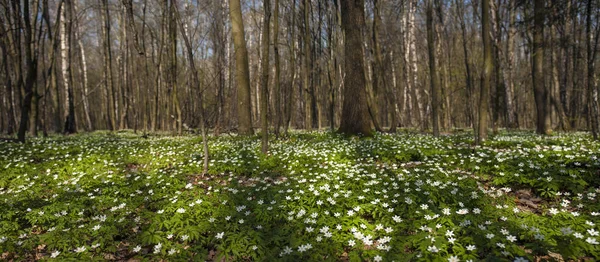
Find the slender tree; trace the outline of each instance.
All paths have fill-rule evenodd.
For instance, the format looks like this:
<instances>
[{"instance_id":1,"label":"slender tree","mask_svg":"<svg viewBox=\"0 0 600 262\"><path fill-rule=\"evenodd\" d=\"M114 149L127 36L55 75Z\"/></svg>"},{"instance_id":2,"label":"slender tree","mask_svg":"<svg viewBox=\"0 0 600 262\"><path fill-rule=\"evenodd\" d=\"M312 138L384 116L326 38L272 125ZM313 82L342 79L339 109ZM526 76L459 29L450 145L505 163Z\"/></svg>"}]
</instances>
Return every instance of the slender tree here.
<instances>
[{"instance_id":1,"label":"slender tree","mask_svg":"<svg viewBox=\"0 0 600 262\"><path fill-rule=\"evenodd\" d=\"M95 130L91 119L91 115L89 102L88 71L88 67L86 54L82 37L83 33L81 32L83 28L78 18L76 21L77 28L73 30L77 43L80 53L81 70L82 70L81 74L83 78L82 86L83 92L81 92L82 96L82 100L84 108L84 114L86 122L86 127L88 131ZM72 12L76 14L79 9L75 1Z\"/></svg>"},{"instance_id":2,"label":"slender tree","mask_svg":"<svg viewBox=\"0 0 600 262\"><path fill-rule=\"evenodd\" d=\"M430 76L431 98L432 119L433 135L437 137L439 134L439 124L438 115L439 103L438 99L439 91L439 79L437 73L436 55L435 46L435 35L433 21L433 0L427 0L426 14L427 32L427 39L428 47Z\"/></svg>"},{"instance_id":3,"label":"slender tree","mask_svg":"<svg viewBox=\"0 0 600 262\"><path fill-rule=\"evenodd\" d=\"M465 89L466 98L467 124L470 125L475 121L475 115L473 111L472 98L474 92L472 71L471 64L469 58L468 44L467 35L467 31L464 14L465 10L464 2L461 0L455 0L456 6L457 16L459 17L459 21L461 32L462 43L463 53L463 61L465 68L465 81L466 91Z\"/></svg>"},{"instance_id":4,"label":"slender tree","mask_svg":"<svg viewBox=\"0 0 600 262\"><path fill-rule=\"evenodd\" d=\"M191 69L190 72L192 81L189 83L191 84L190 88L196 92L200 93L199 105L200 109L200 124L201 132L203 143L203 175L207 174L208 170L209 158L209 150L208 143L207 130L205 120L205 114L203 106L203 98L204 90L200 86L200 80L198 76L198 70L194 58L193 48L190 41L187 33L185 29L184 23L180 16L176 6L174 6L174 14L179 23L179 29L183 39L186 50L186 56Z\"/></svg>"},{"instance_id":5,"label":"slender tree","mask_svg":"<svg viewBox=\"0 0 600 262\"><path fill-rule=\"evenodd\" d=\"M505 100L507 116L507 126L510 128L514 128L518 126L517 117L517 113L513 104L514 104L514 68L515 56L514 39L516 35L516 11L514 10L515 6L516 0L509 0L509 3L507 7L508 11L509 21L509 27L506 38L506 57L505 80Z\"/></svg>"},{"instance_id":6,"label":"slender tree","mask_svg":"<svg viewBox=\"0 0 600 262\"><path fill-rule=\"evenodd\" d=\"M479 117L476 140L476 144L480 144L487 139L488 134L489 104L490 96L489 98L490 90L490 80L493 68L491 35L490 20L490 4L488 0L481 1L482 19L482 27L483 49L484 60L483 63L483 70L481 80L479 110Z\"/></svg>"},{"instance_id":7,"label":"slender tree","mask_svg":"<svg viewBox=\"0 0 600 262\"><path fill-rule=\"evenodd\" d=\"M24 42L25 60L25 79L23 87L23 99L21 105L21 117L17 136L19 141L23 143L25 142L26 138L27 125L29 121L29 114L30 112L34 86L37 78L37 57L34 56L33 43L34 45L34 30L32 29L30 9L30 5L29 0L24 0L23 5L23 18L24 30L23 35L25 43ZM19 12L17 12L12 15L18 16Z\"/></svg>"},{"instance_id":8,"label":"slender tree","mask_svg":"<svg viewBox=\"0 0 600 262\"><path fill-rule=\"evenodd\" d=\"M176 9L176 5L175 0L171 0L169 8L169 40L170 44L169 49L170 55L169 74L169 78L172 104L176 114L176 118L174 119L173 126L174 130L179 134L183 133L182 132L183 122L181 108L179 101L178 91L177 74L177 25L175 15Z\"/></svg>"},{"instance_id":9,"label":"slender tree","mask_svg":"<svg viewBox=\"0 0 600 262\"><path fill-rule=\"evenodd\" d=\"M595 65L597 50L598 37L597 32L592 32L592 12L593 8L592 6L594 1L588 0L586 10L586 29L587 61L587 72L588 84L587 88L588 108L588 118L590 119L591 131L594 139L597 140L599 136L599 128L598 124L599 120L598 97L598 90L596 86L597 81L595 71ZM593 42L593 38L596 38L595 43ZM596 26L600 28L600 25Z\"/></svg>"},{"instance_id":10,"label":"slender tree","mask_svg":"<svg viewBox=\"0 0 600 262\"><path fill-rule=\"evenodd\" d=\"M108 112L106 112L107 122L108 128L114 131L117 127L115 120L117 115L116 112L116 103L113 78L112 69L112 59L110 23L110 14L108 4L108 0L99 0L101 3L101 8L103 41L104 68L103 72L105 89L105 93L107 104L106 108Z\"/></svg>"},{"instance_id":11,"label":"slender tree","mask_svg":"<svg viewBox=\"0 0 600 262\"><path fill-rule=\"evenodd\" d=\"M313 116L312 107L312 87L310 84L311 62L310 60L311 52L310 17L310 0L304 0L303 3L304 25L303 40L304 53L303 60L303 86L305 109L305 130L312 130L312 114Z\"/></svg>"},{"instance_id":12,"label":"slender tree","mask_svg":"<svg viewBox=\"0 0 600 262\"><path fill-rule=\"evenodd\" d=\"M72 62L71 46L73 18L72 9L72 1L65 1L65 7L61 14L62 18L61 31L61 59L63 82L66 95L64 110L65 108L65 122L63 132L67 134L71 134L76 132L75 113L74 102L72 68L71 60Z\"/></svg>"},{"instance_id":13,"label":"slender tree","mask_svg":"<svg viewBox=\"0 0 600 262\"><path fill-rule=\"evenodd\" d=\"M284 134L287 135L290 127L293 123L294 109L294 104L295 100L294 91L295 90L294 85L297 77L296 70L296 31L296 0L292 0L291 9L291 17L289 22L289 26L290 30L289 37L290 42L289 47L289 52L290 76L290 82L289 87L286 93L289 102L286 103L286 111L285 109L286 118L284 126Z\"/></svg>"},{"instance_id":14,"label":"slender tree","mask_svg":"<svg viewBox=\"0 0 600 262\"><path fill-rule=\"evenodd\" d=\"M234 42L236 61L235 69L237 84L237 102L239 133L245 135L249 135L253 134L252 121L250 88L249 65L245 37L240 0L230 0L229 4L232 29L232 34Z\"/></svg>"},{"instance_id":15,"label":"slender tree","mask_svg":"<svg viewBox=\"0 0 600 262\"><path fill-rule=\"evenodd\" d=\"M265 155L268 150L268 89L269 73L270 69L269 64L269 55L270 27L270 16L271 18L270 1L268 0L264 0L263 3L264 15L263 22L262 47L262 64L261 87L260 94L261 92L260 107L261 129L262 147L262 151Z\"/></svg>"},{"instance_id":16,"label":"slender tree","mask_svg":"<svg viewBox=\"0 0 600 262\"><path fill-rule=\"evenodd\" d=\"M274 89L273 93L274 95L274 101L275 109L273 113L275 116L275 128L274 132L277 137L279 135L282 118L282 109L281 100L280 100L282 96L280 88L280 65L279 42L279 0L275 0L274 5L273 24L274 22L273 31L273 40L274 62L274 83L273 81Z\"/></svg>"}]
</instances>

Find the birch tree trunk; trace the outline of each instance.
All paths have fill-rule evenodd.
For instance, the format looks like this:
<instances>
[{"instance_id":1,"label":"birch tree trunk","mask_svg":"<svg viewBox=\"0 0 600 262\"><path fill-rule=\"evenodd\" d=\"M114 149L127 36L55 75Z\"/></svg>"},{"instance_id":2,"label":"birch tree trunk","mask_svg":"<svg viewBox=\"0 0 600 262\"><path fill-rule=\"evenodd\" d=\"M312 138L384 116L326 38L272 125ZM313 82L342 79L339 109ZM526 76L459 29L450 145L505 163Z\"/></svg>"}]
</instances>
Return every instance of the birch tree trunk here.
<instances>
[{"instance_id":1,"label":"birch tree trunk","mask_svg":"<svg viewBox=\"0 0 600 262\"><path fill-rule=\"evenodd\" d=\"M65 118L65 122L63 132L67 134L71 134L76 132L75 118L73 89L71 65L71 35L72 29L72 2L66 0L64 9L62 13L61 12L62 18L61 31L60 35L61 41L61 59L63 82L64 88L67 95L64 102Z\"/></svg>"},{"instance_id":2,"label":"birch tree trunk","mask_svg":"<svg viewBox=\"0 0 600 262\"><path fill-rule=\"evenodd\" d=\"M87 62L85 50L82 38L82 33L80 30L83 28L77 19L77 28L74 33L77 40L78 45L80 52L80 58L81 60L83 81L82 85L83 89L82 96L82 101L84 108L84 115L86 120L87 128L90 131L95 129L92 123L90 110L89 103L88 76ZM78 9L75 1L74 12L76 14Z\"/></svg>"},{"instance_id":3,"label":"birch tree trunk","mask_svg":"<svg viewBox=\"0 0 600 262\"><path fill-rule=\"evenodd\" d=\"M418 59L416 47L416 37L415 14L417 10L417 2L414 0L409 0L408 22L407 31L408 31L409 55L410 59L408 64L411 69L412 73L412 94L417 106L418 116L419 116L418 121L420 128L424 128L424 122L426 121L424 107L422 103L420 91L418 87Z\"/></svg>"}]
</instances>

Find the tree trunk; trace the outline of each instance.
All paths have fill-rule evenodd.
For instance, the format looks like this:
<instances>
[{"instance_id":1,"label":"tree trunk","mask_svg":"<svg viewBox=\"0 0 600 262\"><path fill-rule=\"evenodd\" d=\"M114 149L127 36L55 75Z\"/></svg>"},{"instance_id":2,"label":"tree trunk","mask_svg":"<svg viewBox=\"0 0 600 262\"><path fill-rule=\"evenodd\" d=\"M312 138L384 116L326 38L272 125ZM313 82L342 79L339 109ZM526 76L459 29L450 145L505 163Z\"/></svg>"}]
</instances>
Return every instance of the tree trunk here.
<instances>
[{"instance_id":1,"label":"tree trunk","mask_svg":"<svg viewBox=\"0 0 600 262\"><path fill-rule=\"evenodd\" d=\"M70 1L66 1L65 8L61 14L62 18L61 31L61 59L63 82L65 93L67 94L64 102L65 116L65 120L63 132L67 134L71 134L76 132L75 115L74 105L73 86L71 66L71 43L72 21L72 4Z\"/></svg>"},{"instance_id":2,"label":"tree trunk","mask_svg":"<svg viewBox=\"0 0 600 262\"><path fill-rule=\"evenodd\" d=\"M413 99L417 106L419 126L422 129L425 125L426 120L425 117L425 110L422 103L421 98L421 91L419 90L418 77L418 59L416 45L416 27L415 14L417 11L417 2L414 0L409 0L409 7L408 14L409 14L407 27L409 55L410 59L408 64L411 69L412 73L411 82L412 80L412 93Z\"/></svg>"},{"instance_id":3,"label":"tree trunk","mask_svg":"<svg viewBox=\"0 0 600 262\"><path fill-rule=\"evenodd\" d=\"M543 66L544 60L544 33L545 11L545 0L534 0L534 16L533 39L533 52L532 71L535 101L536 105L536 133L544 135L548 135L550 131L547 108L548 93L545 87L544 76L544 70Z\"/></svg>"},{"instance_id":4,"label":"tree trunk","mask_svg":"<svg viewBox=\"0 0 600 262\"><path fill-rule=\"evenodd\" d=\"M169 51L171 52L170 57L170 77L169 77L172 90L171 95L173 96L171 97L176 116L173 125L174 129L180 136L182 133L182 116L181 107L179 101L178 93L177 72L177 25L175 19L175 13L176 5L175 0L171 0L170 5L170 12L171 18L169 22L170 24L169 34L170 38L170 47Z\"/></svg>"},{"instance_id":5,"label":"tree trunk","mask_svg":"<svg viewBox=\"0 0 600 262\"><path fill-rule=\"evenodd\" d=\"M47 96L51 94L51 89L56 93L55 98L52 100L53 106L56 111L53 116L54 120L54 128L57 133L60 133L62 126L61 118L62 114L60 103L60 93L58 87L58 80L56 74L56 69L57 65L56 60L59 42L59 27L61 24L61 14L64 1L60 0L58 4L56 20L55 21L54 28L51 27L48 8L47 4L44 4L44 8L42 14L43 18L46 22L48 38L51 39L52 45L50 51L49 66L46 73L46 79L44 95L44 100L46 102Z\"/></svg>"},{"instance_id":6,"label":"tree trunk","mask_svg":"<svg viewBox=\"0 0 600 262\"><path fill-rule=\"evenodd\" d=\"M490 23L490 5L489 0L485 0L481 2L482 8L482 29L484 65L481 81L480 96L478 129L476 139L476 144L480 144L487 139L488 134L487 133L489 108L490 80L493 68L492 55L492 49Z\"/></svg>"},{"instance_id":7,"label":"tree trunk","mask_svg":"<svg viewBox=\"0 0 600 262\"><path fill-rule=\"evenodd\" d=\"M280 63L278 35L279 35L279 0L275 0L274 7L274 22L273 37L274 61L275 65L274 66L274 100L275 108L274 112L275 118L275 135L279 136L280 129L282 118L282 114L280 98L281 98L280 83Z\"/></svg>"},{"instance_id":8,"label":"tree trunk","mask_svg":"<svg viewBox=\"0 0 600 262\"><path fill-rule=\"evenodd\" d=\"M516 18L516 13L514 10L515 0L511 0L507 7L509 15L509 28L507 34L506 66L504 74L505 78L505 100L507 116L507 124L508 128L516 128L517 126L516 115L517 113L513 104L514 102L514 67L513 63L515 62L514 37L516 34L516 26L515 22Z\"/></svg>"},{"instance_id":9,"label":"tree trunk","mask_svg":"<svg viewBox=\"0 0 600 262\"><path fill-rule=\"evenodd\" d=\"M599 128L598 123L599 119L598 98L598 90L596 86L595 63L597 51L598 35L595 35L596 41L596 45L592 41L594 37L594 32L592 32L592 0L587 0L586 17L586 34L587 56L587 80L588 116L591 127L591 130L594 140L598 140L599 134L598 136Z\"/></svg>"},{"instance_id":10,"label":"tree trunk","mask_svg":"<svg viewBox=\"0 0 600 262\"><path fill-rule=\"evenodd\" d=\"M8 44L8 37L4 37L6 38L0 39L0 49L2 52L2 56L4 76L6 90L5 95L3 98L3 101L6 105L7 110L5 111L7 124L6 125L6 133L11 134L15 131L16 125L15 110L13 104L12 98L13 90L13 86L12 79L10 75L9 55L10 56L7 46ZM0 16L0 31L5 32L4 22ZM4 112L1 113L4 114Z\"/></svg>"},{"instance_id":11,"label":"tree trunk","mask_svg":"<svg viewBox=\"0 0 600 262\"><path fill-rule=\"evenodd\" d=\"M372 35L374 55L373 78L373 85L377 101L380 101L380 91L384 91L385 95L384 101L389 103L392 109L391 112L392 117L389 129L389 132L395 132L397 124L396 114L394 109L396 105L395 98L392 91L388 86L386 81L381 44L379 33L382 24L381 11L381 1L374 0L374 13ZM379 105L375 104L376 108Z\"/></svg>"},{"instance_id":12,"label":"tree trunk","mask_svg":"<svg viewBox=\"0 0 600 262\"><path fill-rule=\"evenodd\" d=\"M209 154L208 140L207 134L207 130L205 120L205 113L203 107L203 92L200 86L200 81L198 77L198 71L196 67L194 59L192 46L186 32L185 31L183 22L175 6L173 9L174 15L174 21L175 19L179 20L179 25L180 32L184 41L188 62L191 68L192 84L191 89L200 92L199 106L200 110L200 126L202 135L203 145L203 175L208 174Z\"/></svg>"},{"instance_id":13,"label":"tree trunk","mask_svg":"<svg viewBox=\"0 0 600 262\"><path fill-rule=\"evenodd\" d=\"M230 13L232 28L232 33L234 44L236 59L236 70L238 107L237 106L238 113L239 133L243 135L249 135L253 134L251 108L250 89L249 68L244 29L240 0L230 0Z\"/></svg>"},{"instance_id":14,"label":"tree trunk","mask_svg":"<svg viewBox=\"0 0 600 262\"><path fill-rule=\"evenodd\" d=\"M464 63L466 72L466 76L465 80L466 84L466 99L467 123L472 126L475 121L475 116L473 108L473 95L474 91L472 74L471 65L469 58L469 54L467 46L466 26L465 22L464 11L465 6L462 0L456 0L457 10L460 21L461 34L462 38L462 44L464 56Z\"/></svg>"},{"instance_id":15,"label":"tree trunk","mask_svg":"<svg viewBox=\"0 0 600 262\"><path fill-rule=\"evenodd\" d=\"M374 127L377 132L384 132L379 122L378 115L379 117L378 102L377 96L374 88L378 88L371 77L373 74L374 70L371 65L373 64L368 61L368 57L363 57L365 67L363 71L365 73L367 96L368 94L367 101L368 111L372 121ZM368 47L366 41L363 45L363 53L366 54Z\"/></svg>"},{"instance_id":16,"label":"tree trunk","mask_svg":"<svg viewBox=\"0 0 600 262\"><path fill-rule=\"evenodd\" d=\"M78 46L80 51L80 55L82 70L83 81L82 85L83 89L82 96L82 100L84 108L84 115L86 120L87 130L92 131L94 128L92 123L89 102L88 77L87 60L81 33L80 31L82 27L77 19L77 29L74 31ZM75 6L74 7L74 13L76 14L78 9L77 8L76 2L74 2Z\"/></svg>"},{"instance_id":17,"label":"tree trunk","mask_svg":"<svg viewBox=\"0 0 600 262\"><path fill-rule=\"evenodd\" d=\"M310 59L311 49L310 44L311 40L310 33L310 0L304 0L303 4L304 24L303 45L304 49L303 74L303 86L305 105L305 130L312 130L312 98L311 96L312 92L312 88L309 82L309 78L311 70Z\"/></svg>"},{"instance_id":18,"label":"tree trunk","mask_svg":"<svg viewBox=\"0 0 600 262\"><path fill-rule=\"evenodd\" d=\"M346 77L344 85L344 94L341 123L339 131L343 133L354 135L362 134L367 136L372 135L371 124L369 120L368 108L366 98L366 82L364 72L362 44L363 40L361 29L365 27L364 4L364 0L348 0L341 3L343 27L345 35L345 71Z\"/></svg>"},{"instance_id":19,"label":"tree trunk","mask_svg":"<svg viewBox=\"0 0 600 262\"><path fill-rule=\"evenodd\" d=\"M502 49L501 40L502 42L502 30L500 12L500 2L496 3L494 0L490 0L493 8L490 13L492 17L491 21L493 26L493 34L494 38L493 45L494 55L493 53L495 87L493 109L493 118L492 125L494 134L497 134L500 123L501 116L506 116L506 112L504 110L506 107L502 105L505 100L505 85L503 76L503 72Z\"/></svg>"},{"instance_id":20,"label":"tree trunk","mask_svg":"<svg viewBox=\"0 0 600 262\"><path fill-rule=\"evenodd\" d=\"M296 36L295 32L296 26L296 13L295 8L296 4L296 0L292 0L291 14L290 39L289 49L290 63L290 82L289 87L286 94L289 98L285 108L286 119L284 125L284 134L287 135L291 124L292 124L292 117L293 115L295 102L294 97L294 86L296 78L296 54L295 50L296 44Z\"/></svg>"},{"instance_id":21,"label":"tree trunk","mask_svg":"<svg viewBox=\"0 0 600 262\"><path fill-rule=\"evenodd\" d=\"M271 13L270 0L263 0L263 6L264 12L262 42L262 63L261 88L260 92L261 100L260 107L261 129L261 148L263 154L267 154L268 148L268 84L270 67L269 66L269 55L270 27L270 19Z\"/></svg>"},{"instance_id":22,"label":"tree trunk","mask_svg":"<svg viewBox=\"0 0 600 262\"><path fill-rule=\"evenodd\" d=\"M558 43L556 36L555 26L553 24L551 28L552 46L551 58L552 80L552 90L549 95L551 105L552 105L559 123L562 130L566 131L570 130L570 125L566 115L564 109L560 103L560 84L558 68L559 62L557 51L560 48L554 43Z\"/></svg>"},{"instance_id":23,"label":"tree trunk","mask_svg":"<svg viewBox=\"0 0 600 262\"><path fill-rule=\"evenodd\" d=\"M29 120L29 114L31 106L33 91L33 87L36 81L37 71L37 57L35 57L33 53L34 33L31 25L29 7L29 0L24 0L23 7L23 15L24 29L23 33L25 44L24 42L25 56L25 69L26 73L23 88L23 100L21 104L21 115L18 133L17 132L18 141L24 143L26 138L27 125ZM14 13L16 16L19 12Z\"/></svg>"},{"instance_id":24,"label":"tree trunk","mask_svg":"<svg viewBox=\"0 0 600 262\"><path fill-rule=\"evenodd\" d=\"M110 15L108 5L108 0L100 0L102 7L102 11L101 11L103 23L102 31L104 36L103 37L104 71L104 83L106 87L105 92L107 95L107 122L109 130L115 130L117 127L115 120L116 120L117 114L115 113L116 109L115 93L113 84L112 65L112 54L111 50L110 29Z\"/></svg>"},{"instance_id":25,"label":"tree trunk","mask_svg":"<svg viewBox=\"0 0 600 262\"><path fill-rule=\"evenodd\" d=\"M403 48L403 61L405 65L404 67L403 74L405 82L405 86L403 94L402 112L405 117L404 125L408 126L412 126L412 119L413 115L416 115L412 113L413 105L413 101L411 98L414 93L415 86L413 86L412 69L411 57L412 29L413 26L410 18L414 16L412 6L412 1L406 1L406 10L405 14L403 18L403 24L406 28L404 33L405 37Z\"/></svg>"},{"instance_id":26,"label":"tree trunk","mask_svg":"<svg viewBox=\"0 0 600 262\"><path fill-rule=\"evenodd\" d=\"M572 46L572 54L573 60L571 88L570 110L570 114L571 126L576 129L579 123L578 120L580 117L581 109L582 91L580 86L580 82L582 79L580 64L581 60L580 57L582 57L580 43L580 35L582 30L580 30L581 25L577 17L575 16L572 23L572 28L573 32L570 41L570 46Z\"/></svg>"},{"instance_id":27,"label":"tree trunk","mask_svg":"<svg viewBox=\"0 0 600 262\"><path fill-rule=\"evenodd\" d=\"M433 135L437 137L439 134L439 128L438 113L439 105L438 100L439 90L439 79L437 73L436 56L434 39L435 35L433 24L433 0L427 0L427 7L426 11L427 15L426 19L427 27L427 37L428 49L429 61L430 77L431 97L432 119Z\"/></svg>"}]
</instances>

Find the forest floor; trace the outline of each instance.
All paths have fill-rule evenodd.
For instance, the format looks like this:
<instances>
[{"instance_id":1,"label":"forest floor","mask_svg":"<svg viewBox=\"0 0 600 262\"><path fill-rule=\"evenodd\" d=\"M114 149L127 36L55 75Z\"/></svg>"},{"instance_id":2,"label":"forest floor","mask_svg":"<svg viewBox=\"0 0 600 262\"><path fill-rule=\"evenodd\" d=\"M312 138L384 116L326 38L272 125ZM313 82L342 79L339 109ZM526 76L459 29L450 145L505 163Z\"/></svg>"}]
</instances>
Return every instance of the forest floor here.
<instances>
[{"instance_id":1,"label":"forest floor","mask_svg":"<svg viewBox=\"0 0 600 262\"><path fill-rule=\"evenodd\" d=\"M128 132L116 133L96 132L65 137L33 138L26 145L0 141L0 260L30 260L89 261L93 260L166 261L444 261L525 261L581 259L588 260L600 259L600 195L600 144L584 133L559 134L543 138L528 132L506 132L495 136L481 147L472 147L472 135L459 133L436 138L412 133L380 134L368 139L347 138L336 134L295 132L285 139L271 139L269 155L260 154L260 138L229 135L210 137L210 159L209 174L202 176L202 140L195 136L151 136L147 138Z\"/></svg>"}]
</instances>

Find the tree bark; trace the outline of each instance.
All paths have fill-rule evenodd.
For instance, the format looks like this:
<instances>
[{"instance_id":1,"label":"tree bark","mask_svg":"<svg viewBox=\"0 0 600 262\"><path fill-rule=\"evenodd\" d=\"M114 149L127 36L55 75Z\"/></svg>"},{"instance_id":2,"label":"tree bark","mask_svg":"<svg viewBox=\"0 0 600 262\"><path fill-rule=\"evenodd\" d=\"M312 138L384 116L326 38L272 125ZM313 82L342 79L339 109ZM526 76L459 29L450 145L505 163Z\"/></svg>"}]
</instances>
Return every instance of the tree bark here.
<instances>
[{"instance_id":1,"label":"tree bark","mask_svg":"<svg viewBox=\"0 0 600 262\"><path fill-rule=\"evenodd\" d=\"M261 41L262 41L262 73L261 78L260 103L261 133L261 148L263 154L267 154L268 150L268 87L269 73L270 69L269 64L270 20L271 15L270 4L270 0L264 0L263 3L264 14L263 23L263 32Z\"/></svg>"},{"instance_id":2,"label":"tree bark","mask_svg":"<svg viewBox=\"0 0 600 262\"><path fill-rule=\"evenodd\" d=\"M115 130L117 126L115 121L117 116L116 111L116 103L114 87L113 83L112 64L112 56L110 34L110 14L108 6L108 0L100 0L102 8L101 12L102 16L103 24L102 28L103 38L104 72L103 70L104 83L106 87L105 92L107 99L107 119L108 129Z\"/></svg>"},{"instance_id":3,"label":"tree bark","mask_svg":"<svg viewBox=\"0 0 600 262\"><path fill-rule=\"evenodd\" d=\"M418 120L419 126L421 129L424 128L426 120L425 117L425 111L421 99L421 90L419 90L418 77L418 59L416 45L416 37L415 14L417 11L417 2L414 0L409 0L408 16L408 20L407 27L409 60L408 63L412 73L411 77L412 85L412 95L413 99L417 106Z\"/></svg>"},{"instance_id":4,"label":"tree bark","mask_svg":"<svg viewBox=\"0 0 600 262\"><path fill-rule=\"evenodd\" d=\"M560 84L558 67L559 63L559 59L557 51L559 49L557 45L558 41L556 38L556 33L554 24L551 28L552 47L551 56L552 83L552 90L549 95L551 105L556 113L556 116L562 130L566 131L570 130L570 125L566 115L564 109L560 103Z\"/></svg>"},{"instance_id":5,"label":"tree bark","mask_svg":"<svg viewBox=\"0 0 600 262\"><path fill-rule=\"evenodd\" d=\"M23 19L24 29L23 34L25 43L24 47L25 53L25 69L26 73L23 88L23 100L21 104L21 115L18 133L17 136L20 142L24 143L26 139L27 124L28 124L33 92L33 87L37 78L37 57L35 57L33 53L34 35L31 24L29 0L24 0L23 7ZM14 15L18 15L17 11Z\"/></svg>"},{"instance_id":6,"label":"tree bark","mask_svg":"<svg viewBox=\"0 0 600 262\"><path fill-rule=\"evenodd\" d=\"M274 5L274 15L273 19L274 24L273 35L274 62L275 63L274 68L274 100L275 108L274 112L275 118L275 129L274 131L276 136L279 136L280 129L282 118L282 108L280 99L282 95L280 89L280 61L278 35L279 37L279 0L275 0Z\"/></svg>"},{"instance_id":7,"label":"tree bark","mask_svg":"<svg viewBox=\"0 0 600 262\"><path fill-rule=\"evenodd\" d=\"M83 89L82 96L82 103L83 101L85 119L86 119L87 130L91 131L95 129L92 123L89 102L88 78L87 59L83 42L82 38L82 34L80 31L82 27L77 19L77 28L74 33L77 40L77 43L80 51L80 55L82 70L83 81L82 85ZM74 7L74 13L77 13L77 4Z\"/></svg>"},{"instance_id":8,"label":"tree bark","mask_svg":"<svg viewBox=\"0 0 600 262\"><path fill-rule=\"evenodd\" d=\"M290 127L293 123L293 119L294 103L295 102L294 95L294 86L296 78L296 54L295 50L296 44L296 36L295 32L296 26L296 10L295 8L296 4L296 0L292 0L291 12L290 41L289 47L290 65L290 82L289 87L286 94L289 98L285 108L286 119L284 125L284 134L287 135Z\"/></svg>"},{"instance_id":9,"label":"tree bark","mask_svg":"<svg viewBox=\"0 0 600 262\"><path fill-rule=\"evenodd\" d=\"M177 72L177 25L175 19L176 5L175 0L171 0L170 7L170 14L171 18L169 22L170 24L169 37L170 35L170 47L169 51L171 52L170 57L170 75L171 93L172 97L171 97L176 116L174 120L173 126L177 133L177 134L182 135L182 116L181 107L179 101L178 93Z\"/></svg>"},{"instance_id":10,"label":"tree bark","mask_svg":"<svg viewBox=\"0 0 600 262\"><path fill-rule=\"evenodd\" d=\"M597 39L598 35L595 35L596 40L596 44L593 43L594 33L592 30L592 0L588 0L586 10L586 34L587 56L587 87L588 109L588 116L591 127L591 132L594 140L598 140L599 134L598 135L599 129L598 123L599 119L598 98L598 90L596 86L595 63L597 51Z\"/></svg>"},{"instance_id":11,"label":"tree bark","mask_svg":"<svg viewBox=\"0 0 600 262\"><path fill-rule=\"evenodd\" d=\"M466 99L467 123L472 126L475 121L475 116L473 108L473 92L474 94L473 79L471 65L469 58L469 54L467 46L466 26L465 21L464 13L465 7L463 1L459 0L456 0L457 10L460 21L461 34L462 38L462 44L464 56L464 63L466 72L466 76L465 80L466 88L465 95L466 93Z\"/></svg>"},{"instance_id":12,"label":"tree bark","mask_svg":"<svg viewBox=\"0 0 600 262\"><path fill-rule=\"evenodd\" d=\"M497 134L500 123L501 116L506 116L505 106L503 106L504 98L506 91L503 74L502 47L501 43L502 39L502 31L500 11L500 2L496 3L494 0L490 0L492 9L490 13L492 17L491 21L493 26L493 51L494 71L495 87L493 109L493 116L492 125L494 134Z\"/></svg>"},{"instance_id":13,"label":"tree bark","mask_svg":"<svg viewBox=\"0 0 600 262\"><path fill-rule=\"evenodd\" d=\"M493 68L492 55L491 30L490 27L490 5L489 0L485 0L481 2L482 10L482 31L483 45L484 65L481 81L479 110L479 117L476 140L476 144L480 144L486 140L488 136L487 127L488 129L489 107L490 80Z\"/></svg>"},{"instance_id":14,"label":"tree bark","mask_svg":"<svg viewBox=\"0 0 600 262\"><path fill-rule=\"evenodd\" d=\"M547 108L548 93L545 86L544 77L544 69L543 65L544 61L544 33L545 11L545 0L534 0L534 16L533 39L533 50L532 71L535 101L536 105L536 133L544 135L548 135L550 131Z\"/></svg>"},{"instance_id":15,"label":"tree bark","mask_svg":"<svg viewBox=\"0 0 600 262\"><path fill-rule=\"evenodd\" d=\"M439 79L437 73L436 55L434 42L435 34L433 26L433 0L427 0L426 5L427 5L426 10L427 38L428 48L430 76L431 99L432 117L432 121L433 135L437 137L439 134L438 106L439 84Z\"/></svg>"},{"instance_id":16,"label":"tree bark","mask_svg":"<svg viewBox=\"0 0 600 262\"><path fill-rule=\"evenodd\" d=\"M10 43L8 40L8 36L1 38L0 41L0 49L2 52L3 70L5 75L4 77L6 89L5 95L3 98L3 102L5 102L7 110L6 111L6 133L11 134L16 130L16 123L15 110L12 95L14 93L13 88L13 82L10 73L10 60L9 48ZM0 32L6 32L7 36L9 34L4 26L4 21L0 15Z\"/></svg>"},{"instance_id":17,"label":"tree bark","mask_svg":"<svg viewBox=\"0 0 600 262\"><path fill-rule=\"evenodd\" d=\"M183 22L175 5L173 9L174 15L179 22L179 27L186 49L187 58L191 69L191 74L192 78L191 85L192 83L191 89L199 92L200 94L199 104L200 110L200 124L201 132L203 143L203 175L208 174L209 154L208 140L207 134L207 130L205 120L205 114L203 106L203 91L200 86L200 81L198 77L198 71L195 63L192 46L186 32L185 31Z\"/></svg>"},{"instance_id":18,"label":"tree bark","mask_svg":"<svg viewBox=\"0 0 600 262\"><path fill-rule=\"evenodd\" d=\"M508 8L509 24L509 28L507 33L506 62L507 67L505 69L505 100L507 116L507 124L508 128L516 128L518 124L516 120L517 113L513 104L514 102L514 66L515 58L514 37L516 34L516 12L514 11L515 5L515 0L510 0Z\"/></svg>"},{"instance_id":19,"label":"tree bark","mask_svg":"<svg viewBox=\"0 0 600 262\"><path fill-rule=\"evenodd\" d=\"M72 24L72 2L66 0L64 9L61 14L62 18L61 31L61 59L63 82L64 89L66 94L66 98L64 102L65 116L65 121L63 131L66 134L71 134L76 132L76 131L73 88L71 58L71 46Z\"/></svg>"},{"instance_id":20,"label":"tree bark","mask_svg":"<svg viewBox=\"0 0 600 262\"><path fill-rule=\"evenodd\" d=\"M344 47L345 57L345 71L346 77L344 85L344 96L341 123L339 130L342 133L354 135L362 134L367 136L372 135L372 131L371 126L366 98L366 81L364 72L362 44L363 40L361 29L365 27L364 4L364 0L349 0L347 1L342 1L341 5L343 28L345 35Z\"/></svg>"},{"instance_id":21,"label":"tree bark","mask_svg":"<svg viewBox=\"0 0 600 262\"><path fill-rule=\"evenodd\" d=\"M236 61L237 94L238 102L238 113L239 133L243 135L249 135L253 134L251 109L250 88L248 53L247 53L243 21L240 0L230 0L230 15L232 27L232 34L234 42Z\"/></svg>"},{"instance_id":22,"label":"tree bark","mask_svg":"<svg viewBox=\"0 0 600 262\"><path fill-rule=\"evenodd\" d=\"M310 33L310 0L304 0L303 5L304 22L303 43L304 51L303 70L303 86L305 105L305 130L312 130L312 98L311 96L312 92L312 88L309 82L311 78L309 78L311 70L310 60L311 50L310 44L311 40Z\"/></svg>"}]
</instances>

